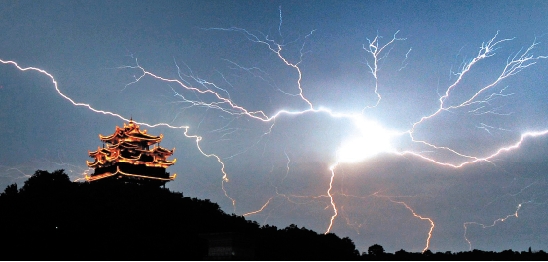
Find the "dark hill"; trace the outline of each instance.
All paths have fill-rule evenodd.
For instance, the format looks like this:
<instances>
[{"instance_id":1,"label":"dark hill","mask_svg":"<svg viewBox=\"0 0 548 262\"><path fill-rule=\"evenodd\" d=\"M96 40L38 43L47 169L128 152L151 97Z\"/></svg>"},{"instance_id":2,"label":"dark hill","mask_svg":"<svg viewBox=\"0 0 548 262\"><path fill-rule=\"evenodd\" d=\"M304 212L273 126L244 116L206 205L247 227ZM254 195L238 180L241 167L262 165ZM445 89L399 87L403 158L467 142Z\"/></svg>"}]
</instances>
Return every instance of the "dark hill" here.
<instances>
[{"instance_id":1,"label":"dark hill","mask_svg":"<svg viewBox=\"0 0 548 262\"><path fill-rule=\"evenodd\" d=\"M156 187L121 183L115 181L107 182L79 183L71 182L63 170L51 172L37 170L19 190L16 184L9 185L0 196L0 260L205 260L377 260L437 261L442 260L495 260L499 261L516 260L548 260L548 254L542 250L514 251L510 249L498 252L476 250L460 252L409 252L402 250L393 253L386 253L381 245L375 244L360 256L352 240L346 237L341 239L334 234L319 234L314 231L292 225L282 229L267 225L261 226L240 216L225 214L218 205L207 200L185 197L180 193Z\"/></svg>"},{"instance_id":2,"label":"dark hill","mask_svg":"<svg viewBox=\"0 0 548 262\"><path fill-rule=\"evenodd\" d=\"M230 239L244 248L226 258L262 260L353 260L360 257L350 238L340 238L334 234L319 234L313 231L293 225L281 230L273 226L261 226L240 216L225 214L218 205L207 200L184 197L182 193L172 192L166 189L114 182L106 183L72 183L62 169L51 172L37 170L19 190L16 184L8 186L0 196L0 229L2 241L0 255L0 260L191 260L214 259L208 256L208 248L211 243ZM221 253L227 250L216 248Z\"/></svg>"}]
</instances>

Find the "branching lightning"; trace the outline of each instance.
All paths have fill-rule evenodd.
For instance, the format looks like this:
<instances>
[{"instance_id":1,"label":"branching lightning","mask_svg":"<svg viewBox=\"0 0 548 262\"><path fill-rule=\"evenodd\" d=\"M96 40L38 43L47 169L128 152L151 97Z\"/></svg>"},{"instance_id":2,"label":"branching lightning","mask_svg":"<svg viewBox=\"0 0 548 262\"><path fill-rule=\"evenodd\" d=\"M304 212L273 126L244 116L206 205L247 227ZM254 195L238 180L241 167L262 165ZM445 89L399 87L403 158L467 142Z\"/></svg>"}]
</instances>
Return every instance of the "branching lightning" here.
<instances>
[{"instance_id":1,"label":"branching lightning","mask_svg":"<svg viewBox=\"0 0 548 262\"><path fill-rule=\"evenodd\" d=\"M520 141L513 145L501 148L493 154L483 157L478 157L458 152L448 147L435 145L426 141L415 139L413 135L417 126L433 118L443 112L475 105L488 104L490 100L501 93L493 93L483 100L478 100L479 96L498 85L505 79L516 74L533 65L539 60L548 58L548 56L535 56L531 54L533 49L539 44L536 40L527 48L523 51L516 52L514 56L509 57L505 66L498 77L489 84L481 88L463 101L454 105L447 106L445 103L449 97L451 92L455 89L475 64L484 59L494 56L496 51L501 43L513 40L511 39L505 39L497 40L498 33L486 43L483 43L477 55L470 62L463 65L460 72L456 73L457 78L446 90L445 94L439 98L439 108L432 114L422 117L419 121L415 122L409 132L412 141L423 144L436 149L449 151L454 154L469 160L458 163L449 163L439 162L431 158L422 156L413 152L400 152L403 154L409 154L418 156L428 161L443 165L454 167L460 167L472 163L489 161L503 152L518 148L525 137L545 135L547 131L527 132L522 134Z\"/></svg>"},{"instance_id":2,"label":"branching lightning","mask_svg":"<svg viewBox=\"0 0 548 262\"><path fill-rule=\"evenodd\" d=\"M18 70L23 71L35 71L47 76L51 80L54 87L57 93L62 97L68 101L75 106L84 107L96 113L113 116L125 121L130 121L130 119L124 117L119 114L108 111L96 109L89 104L76 102L72 99L60 91L57 80L48 72L42 69L34 67L21 67L18 63L14 61L4 60L0 59L0 63L7 64L15 66ZM184 135L188 138L194 138L198 149L204 156L209 157L214 157L221 165L221 171L223 175L222 179L222 188L226 196L232 201L233 205L235 205L235 200L229 197L228 194L224 188L224 183L229 181L228 176L225 170L225 164L217 155L213 154L208 154L204 152L200 146L201 136L188 134L189 126L173 126L167 123L147 124L149 123L136 122L137 124L147 126L153 128L153 127L164 126L171 128L184 130Z\"/></svg>"},{"instance_id":3,"label":"branching lightning","mask_svg":"<svg viewBox=\"0 0 548 262\"><path fill-rule=\"evenodd\" d=\"M501 45L514 39L509 38L497 39L498 32L488 41L482 44L475 57L462 65L459 72L455 73L456 78L438 99L439 105L433 113L422 116L418 121L413 122L408 130L400 131L391 130L365 117L366 110L376 107L381 103L381 92L379 86L379 73L382 61L388 57L396 42L406 40L397 36L398 30L387 43L381 44L382 37L377 35L361 47L368 56L365 63L374 80L374 93L377 101L371 106L367 106L355 113L341 113L325 107L316 107L312 101L305 96L306 92L302 85L303 73L300 66L303 62L306 54L305 44L315 31L311 31L302 38L297 59L289 59L284 52L287 45L275 41L271 36L261 33L254 33L238 27L229 28L210 28L204 29L240 34L250 41L264 47L276 57L284 65L295 71L297 76L294 93L277 89L286 95L299 97L305 107L301 110L295 111L282 109L271 115L261 110L251 110L233 100L228 91L216 83L198 77L185 65L191 74L183 74L179 65L175 64L179 79L167 78L146 70L135 58L135 65L118 67L122 69L133 69L139 72L133 81L127 84L124 89L148 78L168 84L176 97L191 107L201 107L211 110L215 110L237 117L247 117L252 120L268 124L269 128L260 138L270 135L277 119L284 116L322 113L334 118L343 118L353 123L358 131L355 135L342 142L339 148L334 150L337 156L329 167L330 176L325 194L314 196L303 196L280 193L277 186L272 185L275 191L259 209L244 213L244 217L258 214L266 210L275 198L279 197L296 204L293 199L300 198L329 200L327 206L332 212L325 233L330 233L339 213L334 196L338 194L333 186L336 179L336 170L342 164L349 164L365 161L382 153L386 153L401 156L412 156L434 164L454 168L480 162L490 162L499 155L519 148L525 139L546 136L548 129L544 130L523 132L517 142L511 142L484 156L476 156L472 154L458 151L446 145L440 145L416 137L417 129L423 124L439 116L444 112L461 109L466 109L469 114L481 115L485 114L508 115L489 107L494 99L504 98L513 94L505 93L506 87L497 91L495 87L499 86L502 81L517 74L548 56L534 56L532 51L539 43L535 40L530 46L515 53L507 59L506 64L496 79L474 91L459 101L450 101L451 96L467 76L479 62L494 56ZM182 130L186 138L194 139L199 152L206 157L216 159L219 164L222 175L221 188L236 212L236 201L227 191L224 185L230 181L222 158L214 153L206 153L201 146L202 137L196 134L189 134L190 126L175 126L168 123L158 123L154 124L135 122L152 128L161 126ZM56 92L74 106L87 108L93 112L115 117L128 122L128 118L113 112L97 109L89 104L76 102L61 91L54 76L42 69L34 67L22 67L16 61L0 60L2 64L13 66L21 71L35 71L50 78ZM456 157L459 161L443 161L422 151L396 149L395 139L407 136L415 144L425 146L435 152L439 151L446 152ZM428 249L435 225L433 219L417 214L407 203L387 197L394 204L402 205L411 212L414 217L430 222L424 251ZM473 222L464 223L464 236L471 249L471 244L466 235L468 225L478 225L484 228L490 227L511 217L518 217L518 212L524 203L520 203L513 214L496 220L490 225ZM232 66L264 80L265 72L256 67L244 67L230 60L224 59ZM491 130L507 130L480 122L477 127L491 134ZM407 52L399 70L405 69L411 49ZM288 153L284 152L287 159L287 169L283 181L289 175L290 160ZM195 101L184 95L183 92L192 92L198 97ZM278 32L282 38L282 18L280 9ZM200 100L200 96L213 97L213 101ZM231 85L229 81L219 72L225 82ZM225 136L236 130L227 130ZM243 152L239 152L227 158L231 158ZM377 197L385 197L380 195L372 194ZM186 82L185 77L192 80ZM198 85L193 86L192 81ZM225 130L226 126L219 130Z\"/></svg>"},{"instance_id":4,"label":"branching lightning","mask_svg":"<svg viewBox=\"0 0 548 262\"><path fill-rule=\"evenodd\" d=\"M468 226L473 225L479 226L483 229L494 227L497 223L501 223L513 217L518 218L519 216L518 212L519 212L522 206L527 203L529 203L532 201L526 201L528 202L524 202L517 205L515 212L504 217L496 219L490 224L484 224L476 222L466 222L463 224L464 230L464 238L467 243L469 247L469 250L472 250L472 242L468 239L467 234Z\"/></svg>"},{"instance_id":5,"label":"branching lightning","mask_svg":"<svg viewBox=\"0 0 548 262\"><path fill-rule=\"evenodd\" d=\"M380 40L382 37L378 35L372 40L368 40L368 45L363 44L363 50L370 54L372 58L371 62L366 59L366 63L371 73L374 78L375 83L374 92L377 97L377 100L374 106L366 106L363 110L362 108L362 113L369 108L378 106L381 100L381 96L378 90L378 73L380 69L380 65L381 61L387 57L392 49L393 45L392 44L396 41L402 41L406 38L397 38L396 36L399 32L398 30L393 36L391 40L383 45L380 45ZM407 60L407 56L411 50L405 55Z\"/></svg>"}]
</instances>

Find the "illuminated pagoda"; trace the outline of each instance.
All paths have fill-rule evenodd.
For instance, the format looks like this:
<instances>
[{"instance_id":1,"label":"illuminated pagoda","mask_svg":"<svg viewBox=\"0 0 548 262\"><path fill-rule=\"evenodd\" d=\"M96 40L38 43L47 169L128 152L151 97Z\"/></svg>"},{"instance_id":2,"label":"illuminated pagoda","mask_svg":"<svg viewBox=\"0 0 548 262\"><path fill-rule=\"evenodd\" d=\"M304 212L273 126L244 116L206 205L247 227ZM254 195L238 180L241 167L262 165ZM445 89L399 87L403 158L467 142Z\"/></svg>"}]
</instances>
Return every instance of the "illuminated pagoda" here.
<instances>
[{"instance_id":1,"label":"illuminated pagoda","mask_svg":"<svg viewBox=\"0 0 548 262\"><path fill-rule=\"evenodd\" d=\"M166 172L166 168L174 164L177 159L167 160L168 157L172 155L175 149L169 150L159 146L159 144L164 135L157 136L149 135L146 130L141 131L138 125L131 119L127 125L125 122L123 128L116 126L116 130L112 135L106 136L99 135L100 140L103 142L103 148L99 147L96 151L88 152L89 156L95 160L92 162L86 161L89 168L94 168L94 173L90 175L86 174L85 179L90 182L101 180L120 180L124 182L165 186L165 183L174 180L176 175L170 175Z\"/></svg>"}]
</instances>

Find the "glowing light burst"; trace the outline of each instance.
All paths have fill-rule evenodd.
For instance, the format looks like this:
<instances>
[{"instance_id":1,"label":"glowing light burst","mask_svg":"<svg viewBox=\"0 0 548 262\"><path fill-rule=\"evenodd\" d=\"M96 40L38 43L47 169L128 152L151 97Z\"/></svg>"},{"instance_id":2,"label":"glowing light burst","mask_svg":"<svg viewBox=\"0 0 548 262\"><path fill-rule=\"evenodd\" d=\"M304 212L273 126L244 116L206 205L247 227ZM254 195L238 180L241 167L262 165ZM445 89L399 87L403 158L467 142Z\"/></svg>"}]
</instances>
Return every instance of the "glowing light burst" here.
<instances>
[{"instance_id":1,"label":"glowing light burst","mask_svg":"<svg viewBox=\"0 0 548 262\"><path fill-rule=\"evenodd\" d=\"M530 46L515 53L508 60L496 79L474 91L460 100L450 99L463 80L479 62L495 55L495 51L504 43L513 40L508 38L497 39L498 33L488 41L482 44L476 56L462 65L459 72L455 73L456 78L439 98L439 106L433 113L420 117L418 121L412 123L408 130L398 131L391 130L372 120L368 120L365 116L366 110L376 107L381 103L381 92L379 86L379 63L388 56L395 42L405 40L405 38L397 38L398 30L388 42L381 44L382 37L378 35L362 48L370 56L366 63L375 82L373 91L377 99L374 105L367 106L355 113L341 113L325 107L315 107L313 102L305 96L305 90L302 85L303 73L300 66L306 53L305 48L306 40L313 35L314 29L303 37L296 61L291 61L284 53L286 45L277 42L266 34L256 34L241 28L208 28L204 30L211 30L242 34L248 40L264 47L278 58L283 64L296 72L297 76L294 93L287 92L283 94L299 97L304 107L300 110L280 110L270 115L261 110L250 110L234 101L227 90L210 81L191 75L184 75L176 64L179 79L173 79L161 76L147 70L135 58L135 65L119 67L122 69L134 69L140 72L127 87L142 81L145 77L175 85L172 90L176 96L191 107L202 107L223 112L232 116L243 117L269 124L270 129L262 135L269 135L273 128L277 119L285 116L324 113L333 118L341 118L350 120L357 131L351 136L345 139L336 150L336 157L329 167L330 178L324 194L317 196L303 196L280 193L274 184L275 192L258 210L243 213L244 217L262 213L278 197L294 203L294 199L327 199L333 212L325 232L330 233L339 213L335 198L346 194L336 194L334 185L337 168L343 163L348 164L362 162L379 154L385 153L402 156L409 155L437 165L456 168L479 162L489 162L501 154L518 148L526 138L544 136L548 134L548 130L524 132L518 141L511 142L484 156L476 156L472 154L458 151L446 145L439 145L424 139L415 138L417 131L421 125L451 110L466 109L472 114L498 114L495 110L485 109L493 98L507 96L503 89L499 90L495 88L505 79L518 73L548 56L534 56L531 51L539 44L535 40ZM176 126L166 123L153 124L136 122L140 125L151 127L162 126L177 129L182 129L185 136L195 140L198 151L206 157L215 158L219 164L222 175L221 186L225 196L230 199L236 213L236 200L230 196L225 187L229 180L223 159L215 154L205 152L201 146L202 136L189 133L190 126ZM22 67L16 61L0 60L0 63L13 66L22 71L34 71L46 76L50 79L57 93L74 106L83 107L93 112L116 117L126 122L128 118L113 112L97 109L89 104L77 102L61 92L53 75L42 69L34 67ZM422 145L431 150L445 152L454 156L459 161L444 161L422 151L397 149L395 139L405 137L406 135L413 144ZM435 225L433 219L418 214L406 203L388 198L392 203L404 206L415 217L431 224L423 251L428 250ZM466 237L467 227L472 224L484 227L490 227L511 217L517 217L522 203L512 215L496 220L491 226L469 221L464 224L466 240L471 248L471 243ZM179 88L185 91L192 92L198 96L212 96L214 101L193 100L183 95ZM229 60L232 65L249 72L252 70ZM406 66L411 49L409 49L401 66L400 70ZM191 85L184 77L190 77L198 86ZM278 31L281 38L282 19L280 10L280 22ZM488 131L491 126L482 123L481 127ZM288 160L286 178L289 171L289 156L284 152Z\"/></svg>"},{"instance_id":2,"label":"glowing light burst","mask_svg":"<svg viewBox=\"0 0 548 262\"><path fill-rule=\"evenodd\" d=\"M375 122L364 119L360 117L355 117L353 122L356 126L359 133L343 142L337 153L337 163L346 163L361 162L365 159L372 157L380 153L394 153L395 151L392 140L395 137L403 134L387 130Z\"/></svg>"}]
</instances>

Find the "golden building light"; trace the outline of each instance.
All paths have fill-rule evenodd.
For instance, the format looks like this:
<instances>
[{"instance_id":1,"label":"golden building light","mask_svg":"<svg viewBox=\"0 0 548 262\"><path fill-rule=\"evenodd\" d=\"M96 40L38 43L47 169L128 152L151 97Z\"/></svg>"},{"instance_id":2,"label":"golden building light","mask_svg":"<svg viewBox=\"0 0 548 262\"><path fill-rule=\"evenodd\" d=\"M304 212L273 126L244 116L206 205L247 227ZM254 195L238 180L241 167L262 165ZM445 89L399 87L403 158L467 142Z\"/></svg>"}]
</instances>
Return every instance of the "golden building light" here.
<instances>
[{"instance_id":1,"label":"golden building light","mask_svg":"<svg viewBox=\"0 0 548 262\"><path fill-rule=\"evenodd\" d=\"M141 131L138 125L131 119L128 124L124 123L123 129L117 126L115 131L112 135L106 136L99 134L100 139L104 145L93 152L88 151L89 156L95 160L92 162L86 160L88 167L94 168L94 173L90 175L85 176L86 181L93 182L91 181L120 179L125 182L165 186L165 183L175 179L176 174L170 175L166 172L166 168L174 164L177 159L169 160L167 158L172 155L175 149L169 150L158 145L162 141L163 135L157 136L147 134L146 130Z\"/></svg>"}]
</instances>

